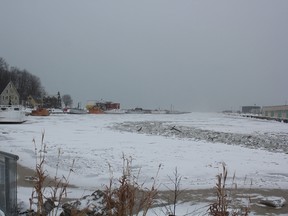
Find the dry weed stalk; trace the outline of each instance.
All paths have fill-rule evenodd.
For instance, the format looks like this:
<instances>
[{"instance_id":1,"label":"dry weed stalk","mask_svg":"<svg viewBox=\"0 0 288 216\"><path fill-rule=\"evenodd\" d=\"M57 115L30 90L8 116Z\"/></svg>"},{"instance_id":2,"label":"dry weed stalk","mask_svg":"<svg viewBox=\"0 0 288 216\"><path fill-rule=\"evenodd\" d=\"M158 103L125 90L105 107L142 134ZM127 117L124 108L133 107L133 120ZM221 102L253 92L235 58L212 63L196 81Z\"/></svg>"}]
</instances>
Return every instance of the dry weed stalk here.
<instances>
[{"instance_id":1,"label":"dry weed stalk","mask_svg":"<svg viewBox=\"0 0 288 216\"><path fill-rule=\"evenodd\" d=\"M154 178L153 176L153 182L151 188L144 188L144 192L142 188L142 195L140 199L138 208L137 213L138 211L137 216L142 209L143 212L143 216L147 215L149 209L152 208L153 205L155 201L156 197L158 193L157 188L157 181L160 169L161 169L161 164L159 164L157 172L155 176ZM143 189L143 184L142 187Z\"/></svg>"},{"instance_id":2,"label":"dry weed stalk","mask_svg":"<svg viewBox=\"0 0 288 216\"><path fill-rule=\"evenodd\" d=\"M244 211L231 210L229 214L228 210L230 206L230 198L232 198L228 196L228 191L226 188L227 173L228 174L225 164L222 164L222 173L221 173L217 175L216 192L217 201L216 202L211 204L208 210L208 214L214 216L226 216L230 215L235 216L248 216L249 212L249 208L247 207L243 209ZM232 183L237 189L237 185L235 182L235 173L233 176L233 183Z\"/></svg>"},{"instance_id":3,"label":"dry weed stalk","mask_svg":"<svg viewBox=\"0 0 288 216\"><path fill-rule=\"evenodd\" d=\"M74 160L73 161L71 168L67 177L62 176L62 178L58 178L57 174L59 165L60 157L61 153L59 148L58 154L58 158L57 165L56 174L53 181L47 182L46 179L48 176L44 168L47 150L46 152L46 145L44 142L44 132L42 132L41 142L41 146L39 151L37 151L36 141L33 138L34 147L35 145L36 167L35 180L33 189L30 200L30 215L40 215L44 216L49 214L50 215L57 215L58 208L61 201L67 195L66 191L68 186L68 182L70 175L73 170ZM48 197L45 196L46 192L44 192L50 188L50 196ZM34 212L33 206L36 206L36 212ZM54 212L55 206L56 208L56 212Z\"/></svg>"},{"instance_id":4,"label":"dry weed stalk","mask_svg":"<svg viewBox=\"0 0 288 216\"><path fill-rule=\"evenodd\" d=\"M42 132L41 143L41 147L39 153L39 162L38 160L38 156L36 142L34 138L32 141L33 143L35 148L36 166L35 171L36 169L36 176L35 178L36 180L34 184L34 189L32 192L32 194L30 200L30 211L32 211L33 207L32 207L35 203L32 201L36 199L36 201L37 209L36 214L39 215L43 212L44 200L44 188L45 190L44 183L47 176L44 170L45 154L43 154L46 150L46 144L44 144L44 132Z\"/></svg>"},{"instance_id":5,"label":"dry weed stalk","mask_svg":"<svg viewBox=\"0 0 288 216\"><path fill-rule=\"evenodd\" d=\"M139 169L137 176L132 175L132 158L126 158L123 154L123 167L122 176L114 183L113 173L110 164L109 167L111 176L110 177L110 182L108 186L106 186L104 193L104 201L107 213L108 216L127 216L138 215L141 211L143 216L145 216L153 204L157 193L156 184L156 180L161 166L160 166L156 176L150 189L144 187L144 185L138 183L140 171Z\"/></svg>"},{"instance_id":6,"label":"dry weed stalk","mask_svg":"<svg viewBox=\"0 0 288 216\"><path fill-rule=\"evenodd\" d=\"M183 191L180 190L180 184L182 179L183 178L179 175L178 170L176 166L174 173L174 178L173 178L170 176L168 176L169 180L172 182L173 186L173 188L171 188L167 186L166 187L171 194L172 194L172 198L170 199L169 195L167 198L167 204L165 204L165 209L169 214L169 216L175 216L176 214L176 210L177 204L179 197ZM172 205L172 207L169 206ZM163 213L165 212L163 211L162 211ZM168 204L168 208L167 206Z\"/></svg>"},{"instance_id":7,"label":"dry weed stalk","mask_svg":"<svg viewBox=\"0 0 288 216\"><path fill-rule=\"evenodd\" d=\"M60 161L61 149L58 149L58 159L56 167L56 173L54 177L54 183L51 182L50 190L51 188L50 194L51 200L54 204L54 206L56 206L55 203L58 203L58 208L63 198L67 197L67 188L69 184L69 180L70 176L73 171L73 167L75 162L75 160L73 159L71 167L67 176L68 177L62 176L60 179L58 176L59 163ZM54 215L57 215L59 207L58 209L57 207ZM53 214L53 209L52 212Z\"/></svg>"},{"instance_id":8,"label":"dry weed stalk","mask_svg":"<svg viewBox=\"0 0 288 216\"><path fill-rule=\"evenodd\" d=\"M222 164L222 169L223 167L222 173L221 173L217 175L216 192L217 202L211 204L208 210L209 211L209 215L218 216L228 216L229 214L228 210L227 212L228 207L228 203L226 190L225 188L227 176L227 170L224 164Z\"/></svg>"}]
</instances>

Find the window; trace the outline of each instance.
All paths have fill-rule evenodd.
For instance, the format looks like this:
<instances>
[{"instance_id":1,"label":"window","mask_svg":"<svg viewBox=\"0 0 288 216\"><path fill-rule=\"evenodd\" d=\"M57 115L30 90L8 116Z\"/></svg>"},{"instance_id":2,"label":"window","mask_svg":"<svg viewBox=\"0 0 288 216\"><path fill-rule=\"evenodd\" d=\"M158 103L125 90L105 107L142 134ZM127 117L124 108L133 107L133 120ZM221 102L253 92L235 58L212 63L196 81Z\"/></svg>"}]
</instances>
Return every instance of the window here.
<instances>
[{"instance_id":1,"label":"window","mask_svg":"<svg viewBox=\"0 0 288 216\"><path fill-rule=\"evenodd\" d=\"M281 118L282 116L282 111L278 111L278 118Z\"/></svg>"}]
</instances>

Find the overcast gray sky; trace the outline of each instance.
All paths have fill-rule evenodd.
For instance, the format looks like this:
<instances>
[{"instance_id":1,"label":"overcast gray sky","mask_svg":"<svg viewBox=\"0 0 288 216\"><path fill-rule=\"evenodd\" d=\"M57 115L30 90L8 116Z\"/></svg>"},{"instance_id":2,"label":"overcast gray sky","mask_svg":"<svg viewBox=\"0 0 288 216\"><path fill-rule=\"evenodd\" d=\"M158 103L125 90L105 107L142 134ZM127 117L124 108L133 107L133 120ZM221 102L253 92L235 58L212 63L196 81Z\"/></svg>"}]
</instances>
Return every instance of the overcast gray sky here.
<instances>
[{"instance_id":1,"label":"overcast gray sky","mask_svg":"<svg viewBox=\"0 0 288 216\"><path fill-rule=\"evenodd\" d=\"M79 101L84 107L88 100L98 100L102 99L121 103L122 108L132 108L136 107L170 109L171 105L177 110L194 111L220 111L226 109L238 110L242 105L284 105L288 100L288 0L269 1L264 0L224 1L195 1L145 0L141 1L131 0L104 1L92 0L81 1L77 0L52 0L48 1L26 0L24 1L1 1L0 8L1 31L0 38L0 57L4 58L9 65L24 69L39 77L47 92L52 95L60 91L61 95L70 94L76 106Z\"/></svg>"}]
</instances>

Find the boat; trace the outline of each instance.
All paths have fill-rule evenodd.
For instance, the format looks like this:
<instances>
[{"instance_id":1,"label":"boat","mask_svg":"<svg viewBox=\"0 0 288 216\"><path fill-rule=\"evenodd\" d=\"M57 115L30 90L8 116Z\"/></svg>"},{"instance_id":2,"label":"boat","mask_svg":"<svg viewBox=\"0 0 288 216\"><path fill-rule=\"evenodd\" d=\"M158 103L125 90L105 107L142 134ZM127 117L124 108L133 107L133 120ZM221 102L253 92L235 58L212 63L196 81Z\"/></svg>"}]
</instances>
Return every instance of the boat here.
<instances>
[{"instance_id":1,"label":"boat","mask_svg":"<svg viewBox=\"0 0 288 216\"><path fill-rule=\"evenodd\" d=\"M65 112L68 114L88 114L88 110L83 108L81 108L81 104L79 102L77 106L78 107L70 108L66 108L67 111Z\"/></svg>"},{"instance_id":2,"label":"boat","mask_svg":"<svg viewBox=\"0 0 288 216\"><path fill-rule=\"evenodd\" d=\"M34 116L49 116L50 114L49 110L45 108L41 107L37 107L37 108L31 111L31 115Z\"/></svg>"},{"instance_id":3,"label":"boat","mask_svg":"<svg viewBox=\"0 0 288 216\"><path fill-rule=\"evenodd\" d=\"M88 113L91 114L103 114L104 113L102 109L100 107L96 106L93 106L88 108Z\"/></svg>"},{"instance_id":4,"label":"boat","mask_svg":"<svg viewBox=\"0 0 288 216\"><path fill-rule=\"evenodd\" d=\"M11 124L19 124L24 122L27 120L26 117L24 109L21 105L0 105L0 123Z\"/></svg>"},{"instance_id":5,"label":"boat","mask_svg":"<svg viewBox=\"0 0 288 216\"><path fill-rule=\"evenodd\" d=\"M58 108L52 108L48 109L49 113L52 114L64 114L64 111L62 109Z\"/></svg>"},{"instance_id":6,"label":"boat","mask_svg":"<svg viewBox=\"0 0 288 216\"><path fill-rule=\"evenodd\" d=\"M67 110L67 114L88 114L87 110L79 108L71 108Z\"/></svg>"},{"instance_id":7,"label":"boat","mask_svg":"<svg viewBox=\"0 0 288 216\"><path fill-rule=\"evenodd\" d=\"M116 103L109 101L103 101L101 98L101 101L88 101L90 102L86 105L86 109L87 109L89 114L103 114L107 113L112 114L121 114L119 113L123 114L125 112L122 110L120 110L120 103Z\"/></svg>"},{"instance_id":8,"label":"boat","mask_svg":"<svg viewBox=\"0 0 288 216\"><path fill-rule=\"evenodd\" d=\"M126 110L120 109L113 109L109 110L105 110L104 113L107 114L125 114L126 112Z\"/></svg>"}]
</instances>

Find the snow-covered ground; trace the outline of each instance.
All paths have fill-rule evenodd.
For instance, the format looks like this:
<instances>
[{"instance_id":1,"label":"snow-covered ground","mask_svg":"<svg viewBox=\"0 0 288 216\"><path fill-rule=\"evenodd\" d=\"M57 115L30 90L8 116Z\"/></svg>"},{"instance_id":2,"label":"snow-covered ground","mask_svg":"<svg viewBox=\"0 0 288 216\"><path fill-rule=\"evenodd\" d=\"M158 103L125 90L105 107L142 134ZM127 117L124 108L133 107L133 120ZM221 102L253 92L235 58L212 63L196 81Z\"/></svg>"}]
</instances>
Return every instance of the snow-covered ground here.
<instances>
[{"instance_id":1,"label":"snow-covered ground","mask_svg":"<svg viewBox=\"0 0 288 216\"><path fill-rule=\"evenodd\" d=\"M288 189L288 183L288 124L277 122L216 113L190 113L178 115L151 114L95 115L73 115L65 114L51 115L47 117L37 117L29 116L26 123L18 125L0 125L0 150L18 155L19 159L18 163L29 168L34 168L36 159L35 148L33 138L39 151L42 133L45 132L46 156L47 163L45 167L51 177L55 175L58 161L59 165L58 176L67 176L74 159L75 163L69 181L79 189L71 189L69 196L78 198L86 192L90 193L100 187L109 183L110 174L108 163L112 166L115 177L122 175L122 155L133 158L133 168L136 172L141 168L140 180L148 185L156 174L160 163L161 167L157 182L160 190L171 186L171 178L176 167L182 177L181 188L190 189L211 188L215 186L216 180L215 176L222 171L222 163L226 164L228 171L228 176L232 177L235 172L238 187L251 187L251 181L253 188L273 188ZM23 188L18 188L18 197L28 200L31 195L31 189ZM60 149L61 155L59 161L58 154Z\"/></svg>"}]
</instances>

